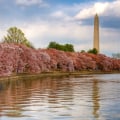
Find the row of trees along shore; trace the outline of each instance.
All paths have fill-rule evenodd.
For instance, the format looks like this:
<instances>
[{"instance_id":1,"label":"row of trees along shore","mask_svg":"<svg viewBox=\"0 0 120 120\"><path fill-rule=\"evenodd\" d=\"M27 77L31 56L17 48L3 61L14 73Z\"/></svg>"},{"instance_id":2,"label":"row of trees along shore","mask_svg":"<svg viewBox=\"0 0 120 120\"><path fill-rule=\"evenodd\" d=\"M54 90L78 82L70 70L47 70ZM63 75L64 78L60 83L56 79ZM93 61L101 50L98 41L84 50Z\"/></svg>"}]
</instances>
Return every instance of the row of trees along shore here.
<instances>
[{"instance_id":1,"label":"row of trees along shore","mask_svg":"<svg viewBox=\"0 0 120 120\"><path fill-rule=\"evenodd\" d=\"M4 36L3 41L3 43L9 43L22 44L28 47L33 48L34 48L34 47L30 41L28 41L28 40L25 36L25 35L22 31L22 30L16 27L11 27L7 30L7 34L8 35ZM54 42L50 42L47 48L50 49L48 48L53 48L59 50L61 50L67 52L75 52L74 47L72 44L67 44L63 45L53 41ZM86 52L96 54L99 52L94 48L89 50ZM81 50L81 53L85 52L85 50Z\"/></svg>"}]
</instances>

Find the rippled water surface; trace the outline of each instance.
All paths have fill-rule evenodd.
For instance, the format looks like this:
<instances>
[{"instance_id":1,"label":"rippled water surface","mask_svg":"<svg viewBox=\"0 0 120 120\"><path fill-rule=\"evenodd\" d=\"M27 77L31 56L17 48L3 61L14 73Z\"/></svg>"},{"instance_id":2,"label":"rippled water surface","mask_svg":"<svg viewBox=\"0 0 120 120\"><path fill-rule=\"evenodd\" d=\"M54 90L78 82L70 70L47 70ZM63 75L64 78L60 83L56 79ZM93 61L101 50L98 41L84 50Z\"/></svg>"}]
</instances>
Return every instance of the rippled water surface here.
<instances>
[{"instance_id":1,"label":"rippled water surface","mask_svg":"<svg viewBox=\"0 0 120 120\"><path fill-rule=\"evenodd\" d=\"M0 120L120 120L120 74L106 74L104 75L88 75L73 77L69 77L43 78L31 80L24 80L0 81Z\"/></svg>"}]
</instances>

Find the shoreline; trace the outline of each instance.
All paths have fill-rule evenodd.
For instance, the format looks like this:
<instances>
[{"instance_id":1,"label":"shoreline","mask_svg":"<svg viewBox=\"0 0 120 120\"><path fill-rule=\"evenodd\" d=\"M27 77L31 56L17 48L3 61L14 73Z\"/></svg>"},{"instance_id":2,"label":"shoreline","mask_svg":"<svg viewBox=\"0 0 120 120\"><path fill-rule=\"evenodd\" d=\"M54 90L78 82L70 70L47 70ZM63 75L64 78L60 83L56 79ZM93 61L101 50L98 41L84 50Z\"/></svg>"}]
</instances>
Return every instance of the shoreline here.
<instances>
[{"instance_id":1,"label":"shoreline","mask_svg":"<svg viewBox=\"0 0 120 120\"><path fill-rule=\"evenodd\" d=\"M34 79L38 78L53 77L68 76L79 76L86 75L101 74L120 74L120 71L111 71L107 72L101 71L83 71L69 72L59 72L61 71L57 72L59 71L56 71L52 72L45 72L37 74L31 74L25 73L16 75L6 76L0 77L0 81L11 80L18 80L16 79L20 80L23 79L21 80L28 79Z\"/></svg>"}]
</instances>

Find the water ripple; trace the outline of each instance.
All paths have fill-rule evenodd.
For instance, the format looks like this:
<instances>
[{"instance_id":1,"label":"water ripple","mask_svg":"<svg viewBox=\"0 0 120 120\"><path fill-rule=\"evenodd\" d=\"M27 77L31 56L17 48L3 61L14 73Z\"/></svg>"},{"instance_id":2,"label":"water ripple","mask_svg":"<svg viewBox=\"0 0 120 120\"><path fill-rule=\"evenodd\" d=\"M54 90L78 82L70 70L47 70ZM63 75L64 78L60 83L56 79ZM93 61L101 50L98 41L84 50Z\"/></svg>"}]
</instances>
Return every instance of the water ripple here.
<instances>
[{"instance_id":1,"label":"water ripple","mask_svg":"<svg viewBox=\"0 0 120 120\"><path fill-rule=\"evenodd\" d=\"M120 75L118 74L113 74L109 75L107 74L105 75L86 75L74 77L63 77L49 78L45 78L34 80L22 80L18 82L18 80L14 81L4 82L0 82L0 120L114 120L119 120L120 118Z\"/></svg>"}]
</instances>

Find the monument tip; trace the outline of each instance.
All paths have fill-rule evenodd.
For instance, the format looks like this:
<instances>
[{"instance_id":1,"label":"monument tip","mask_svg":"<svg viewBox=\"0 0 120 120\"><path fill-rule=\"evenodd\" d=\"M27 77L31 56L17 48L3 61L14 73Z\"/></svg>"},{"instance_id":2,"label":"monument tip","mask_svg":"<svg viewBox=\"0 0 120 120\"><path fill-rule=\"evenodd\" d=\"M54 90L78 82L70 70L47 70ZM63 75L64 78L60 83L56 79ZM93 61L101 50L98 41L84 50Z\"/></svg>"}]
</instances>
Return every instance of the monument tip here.
<instances>
[{"instance_id":1,"label":"monument tip","mask_svg":"<svg viewBox=\"0 0 120 120\"><path fill-rule=\"evenodd\" d=\"M95 16L98 17L98 13L96 13Z\"/></svg>"}]
</instances>

